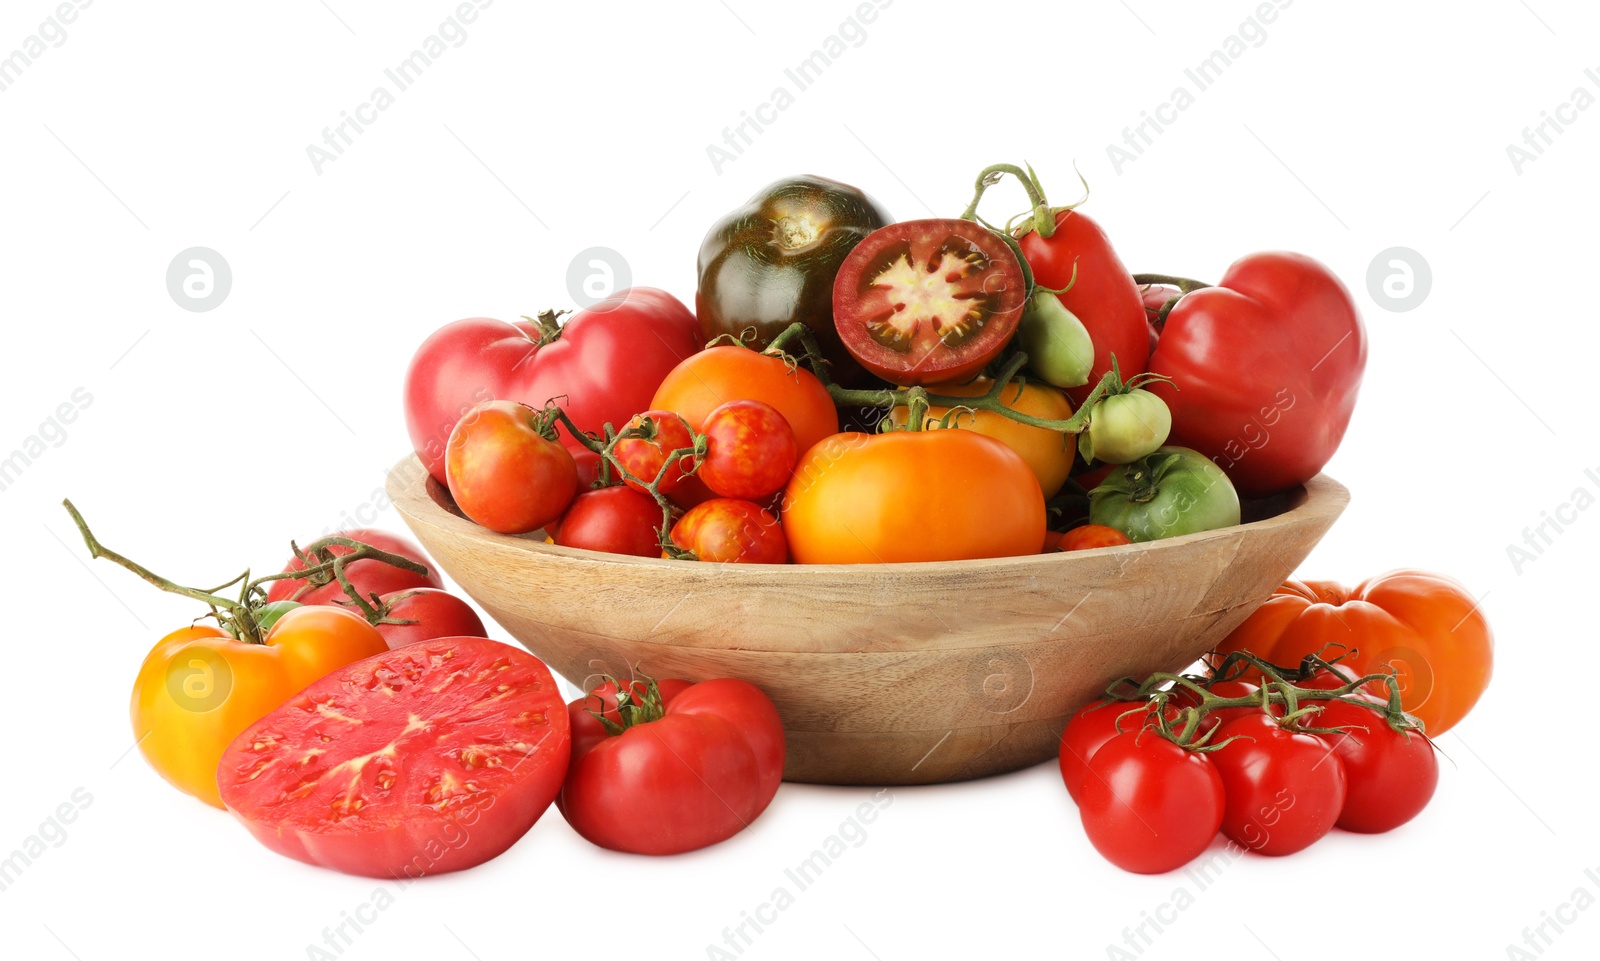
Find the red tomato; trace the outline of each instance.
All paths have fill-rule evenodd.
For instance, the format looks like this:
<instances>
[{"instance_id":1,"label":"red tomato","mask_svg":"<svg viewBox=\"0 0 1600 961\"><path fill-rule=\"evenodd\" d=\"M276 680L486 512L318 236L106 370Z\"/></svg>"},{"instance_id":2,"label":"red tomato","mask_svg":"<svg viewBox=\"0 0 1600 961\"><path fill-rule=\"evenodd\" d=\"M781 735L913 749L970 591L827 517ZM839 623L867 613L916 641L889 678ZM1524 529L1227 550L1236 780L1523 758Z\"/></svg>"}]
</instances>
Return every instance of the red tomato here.
<instances>
[{"instance_id":1,"label":"red tomato","mask_svg":"<svg viewBox=\"0 0 1600 961\"><path fill-rule=\"evenodd\" d=\"M568 705L573 738L571 767L557 802L564 816L579 834L601 847L633 853L663 855L699 849L734 836L767 808L782 779L786 747L780 720L773 703L756 686L731 678L692 683L665 679L653 693L654 682L634 682L627 716L617 710L617 684L609 682ZM613 734L588 710L597 708L611 722L625 728Z\"/></svg>"},{"instance_id":2,"label":"red tomato","mask_svg":"<svg viewBox=\"0 0 1600 961\"><path fill-rule=\"evenodd\" d=\"M541 433L542 413L513 401L491 401L473 408L450 434L446 457L446 474L449 491L465 517L500 534L520 534L540 529L560 516L578 492L579 474L571 452Z\"/></svg>"},{"instance_id":3,"label":"red tomato","mask_svg":"<svg viewBox=\"0 0 1600 961\"><path fill-rule=\"evenodd\" d=\"M443 590L431 589L412 589L380 596L385 619L374 625L389 647L393 649L442 637L487 637L485 626L475 610L463 600Z\"/></svg>"},{"instance_id":4,"label":"red tomato","mask_svg":"<svg viewBox=\"0 0 1600 961\"><path fill-rule=\"evenodd\" d=\"M732 400L757 400L776 408L790 424L802 454L820 440L839 432L838 412L821 380L803 367L790 368L783 360L740 346L715 346L690 357L671 371L661 383L649 407L676 412L698 430L712 410Z\"/></svg>"},{"instance_id":5,"label":"red tomato","mask_svg":"<svg viewBox=\"0 0 1600 961\"><path fill-rule=\"evenodd\" d=\"M1086 524L1072 529L1060 537L1060 550L1071 551L1092 549L1129 544L1131 540L1119 530L1104 525Z\"/></svg>"},{"instance_id":6,"label":"red tomato","mask_svg":"<svg viewBox=\"0 0 1600 961\"><path fill-rule=\"evenodd\" d=\"M781 413L770 405L755 400L739 400L720 405L708 414L700 430L707 438L707 453L697 475L708 488L724 497L755 500L768 497L782 489L790 479L799 453L794 432Z\"/></svg>"},{"instance_id":7,"label":"red tomato","mask_svg":"<svg viewBox=\"0 0 1600 961\"><path fill-rule=\"evenodd\" d=\"M1111 737L1092 757L1079 801L1081 820L1092 845L1108 860L1127 871L1155 875L1177 869L1197 857L1216 836L1223 819L1225 800L1221 777L1205 754L1186 750L1154 733L1133 731Z\"/></svg>"},{"instance_id":8,"label":"red tomato","mask_svg":"<svg viewBox=\"0 0 1600 961\"><path fill-rule=\"evenodd\" d=\"M618 486L580 494L561 518L553 540L561 546L635 556L658 557L661 552L660 530L663 519L662 509L653 498L625 486Z\"/></svg>"},{"instance_id":9,"label":"red tomato","mask_svg":"<svg viewBox=\"0 0 1600 961\"><path fill-rule=\"evenodd\" d=\"M671 529L672 540L681 549L693 551L700 562L785 564L788 559L787 545L782 526L776 516L752 502L725 498L715 498L704 502L689 510Z\"/></svg>"},{"instance_id":10,"label":"red tomato","mask_svg":"<svg viewBox=\"0 0 1600 961\"><path fill-rule=\"evenodd\" d=\"M1069 794L1075 802L1081 799L1084 780L1088 775L1088 766L1097 751L1109 740L1121 733L1140 730L1146 721L1153 716L1150 703L1097 699L1075 712L1067 723L1061 740L1058 761L1062 777Z\"/></svg>"},{"instance_id":11,"label":"red tomato","mask_svg":"<svg viewBox=\"0 0 1600 961\"><path fill-rule=\"evenodd\" d=\"M637 415L628 422L625 429L642 429L644 424L649 423L654 434L648 439L642 437L621 439L611 448L612 459L620 467L646 483L641 483L622 477L626 485L642 493L647 493L647 485L661 475L658 491L668 495L683 482L685 467L693 464L693 456L686 455L675 460L665 474L660 474L670 454L694 447L694 438L689 424L673 412L652 410Z\"/></svg>"},{"instance_id":12,"label":"red tomato","mask_svg":"<svg viewBox=\"0 0 1600 961\"><path fill-rule=\"evenodd\" d=\"M430 336L415 353L405 379L406 424L418 457L438 481L445 483L444 451L448 436L461 417L474 406L488 400L514 400L539 409L555 397L580 429L598 434L604 424L621 425L636 412L651 408L650 397L666 374L703 345L695 315L669 293L649 288L634 288L572 315L557 331L534 322L509 323L482 317L450 323Z\"/></svg>"},{"instance_id":13,"label":"red tomato","mask_svg":"<svg viewBox=\"0 0 1600 961\"><path fill-rule=\"evenodd\" d=\"M1218 285L1186 294L1168 315L1148 369L1172 377L1181 390L1162 382L1148 387L1168 404L1173 422L1168 443L1196 449L1222 467L1242 496L1259 497L1294 488L1317 474L1336 451L1350 419L1366 363L1366 331L1348 290L1327 267L1304 255L1278 252L1249 255L1231 266Z\"/></svg>"},{"instance_id":14,"label":"red tomato","mask_svg":"<svg viewBox=\"0 0 1600 961\"><path fill-rule=\"evenodd\" d=\"M1018 241L1038 284L1057 290L1071 284L1071 288L1057 297L1086 327L1095 346L1094 360L1088 383L1067 391L1076 409L1110 368L1113 353L1124 379L1147 369L1149 337L1140 291L1098 224L1076 209L1058 214L1054 233L1048 239L1031 230Z\"/></svg>"},{"instance_id":15,"label":"red tomato","mask_svg":"<svg viewBox=\"0 0 1600 961\"><path fill-rule=\"evenodd\" d=\"M1015 252L999 235L977 223L963 220L930 219L894 223L871 233L854 248L841 264L833 288L834 323L847 350L870 372L902 386L964 381L971 378L999 354L1016 332L1027 297L1026 282Z\"/></svg>"},{"instance_id":16,"label":"red tomato","mask_svg":"<svg viewBox=\"0 0 1600 961\"><path fill-rule=\"evenodd\" d=\"M1394 731L1383 716L1363 706L1339 701L1320 702L1324 708L1311 723L1320 728L1345 728L1345 733L1319 736L1338 755L1348 776L1348 792L1336 825L1348 831L1363 833L1383 833L1410 821L1429 803L1438 783L1438 761L1431 741L1415 731L1408 734ZM1375 706L1377 699L1368 699Z\"/></svg>"},{"instance_id":17,"label":"red tomato","mask_svg":"<svg viewBox=\"0 0 1600 961\"><path fill-rule=\"evenodd\" d=\"M409 559L430 567L430 573L424 577L375 559L367 559L353 562L343 570L348 580L365 597L413 588L442 588L443 583L420 546L406 538L379 530L354 529L339 532L339 535ZM267 601L297 600L304 604L323 605L346 603L350 599L335 578L319 586L311 585L303 578L270 581L267 592ZM306 570L306 565L295 556L282 568L285 572ZM328 549L335 556L347 555L351 551L341 546L334 546ZM298 592L309 587L306 593L296 596Z\"/></svg>"},{"instance_id":18,"label":"red tomato","mask_svg":"<svg viewBox=\"0 0 1600 961\"><path fill-rule=\"evenodd\" d=\"M357 875L386 878L412 878L469 868L497 856L528 831L559 792L571 749L569 719L555 682L545 665L524 650L482 638L440 638L381 653L332 672L247 728L224 752L217 774L223 804L268 848L287 857Z\"/></svg>"},{"instance_id":19,"label":"red tomato","mask_svg":"<svg viewBox=\"0 0 1600 961\"><path fill-rule=\"evenodd\" d=\"M1222 779L1227 801L1222 833L1249 849L1265 855L1286 855L1304 849L1331 830L1345 803L1348 779L1340 757L1315 735L1285 730L1277 719L1258 711L1226 724L1215 734L1214 744L1236 737L1210 756Z\"/></svg>"}]
</instances>

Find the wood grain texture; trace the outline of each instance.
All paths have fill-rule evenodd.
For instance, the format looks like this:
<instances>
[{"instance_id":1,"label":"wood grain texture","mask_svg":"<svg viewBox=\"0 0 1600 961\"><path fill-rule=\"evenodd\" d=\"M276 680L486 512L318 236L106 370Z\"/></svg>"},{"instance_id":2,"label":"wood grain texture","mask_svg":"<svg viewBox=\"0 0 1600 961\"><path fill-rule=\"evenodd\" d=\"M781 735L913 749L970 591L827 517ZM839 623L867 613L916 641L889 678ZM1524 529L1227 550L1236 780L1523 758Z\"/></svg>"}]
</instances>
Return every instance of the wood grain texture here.
<instances>
[{"instance_id":1,"label":"wood grain texture","mask_svg":"<svg viewBox=\"0 0 1600 961\"><path fill-rule=\"evenodd\" d=\"M1117 677L1183 668L1223 638L1292 573L1348 504L1348 490L1322 474L1292 493L1250 504L1241 526L1149 543L1072 553L926 564L774 566L700 563L593 553L543 543L543 535L499 536L466 520L413 456L391 471L387 492L412 530L440 566L521 643L578 686L600 674L626 675L634 664L655 677L740 677L771 695L786 725L789 781L897 785L958 780L1015 770L1054 756L1064 719Z\"/></svg>"}]
</instances>

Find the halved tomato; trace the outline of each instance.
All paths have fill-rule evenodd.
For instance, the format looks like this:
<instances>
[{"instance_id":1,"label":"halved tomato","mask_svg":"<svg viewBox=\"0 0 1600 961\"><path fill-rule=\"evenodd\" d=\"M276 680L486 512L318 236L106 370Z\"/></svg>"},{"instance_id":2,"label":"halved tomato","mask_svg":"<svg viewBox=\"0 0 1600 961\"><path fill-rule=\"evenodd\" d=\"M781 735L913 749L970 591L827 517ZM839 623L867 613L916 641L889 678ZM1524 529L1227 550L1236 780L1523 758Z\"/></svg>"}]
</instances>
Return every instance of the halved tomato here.
<instances>
[{"instance_id":1,"label":"halved tomato","mask_svg":"<svg viewBox=\"0 0 1600 961\"><path fill-rule=\"evenodd\" d=\"M528 652L490 639L456 637L431 640L382 653L332 672L245 730L224 752L217 774L223 804L270 850L308 863L369 877L412 878L469 868L499 855L529 830L558 794L571 754L568 710L547 667Z\"/></svg>"},{"instance_id":2,"label":"halved tomato","mask_svg":"<svg viewBox=\"0 0 1600 961\"><path fill-rule=\"evenodd\" d=\"M1006 241L980 224L962 220L927 219L893 224L869 234L845 259L836 278L833 296L835 325L846 348L865 368L893 383L907 386L962 381L976 374L1003 349L1016 332L1027 296L1025 274L1018 258Z\"/></svg>"}]
</instances>

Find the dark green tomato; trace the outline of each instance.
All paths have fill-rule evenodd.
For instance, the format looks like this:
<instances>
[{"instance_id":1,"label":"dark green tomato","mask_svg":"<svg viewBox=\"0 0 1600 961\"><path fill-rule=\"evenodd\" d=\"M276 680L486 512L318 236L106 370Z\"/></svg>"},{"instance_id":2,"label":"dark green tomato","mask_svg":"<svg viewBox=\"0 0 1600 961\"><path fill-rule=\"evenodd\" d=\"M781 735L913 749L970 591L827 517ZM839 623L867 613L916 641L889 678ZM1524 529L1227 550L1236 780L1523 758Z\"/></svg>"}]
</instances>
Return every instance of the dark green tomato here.
<instances>
[{"instance_id":1,"label":"dark green tomato","mask_svg":"<svg viewBox=\"0 0 1600 961\"><path fill-rule=\"evenodd\" d=\"M861 378L861 370L841 344L833 319L832 304L834 278L846 256L864 237L892 220L878 203L855 187L816 176L797 176L773 183L714 225L704 240L699 254L696 311L706 340L725 334L736 337L753 326L762 345L798 320L813 331L831 364L834 379L852 384Z\"/></svg>"},{"instance_id":2,"label":"dark green tomato","mask_svg":"<svg viewBox=\"0 0 1600 961\"><path fill-rule=\"evenodd\" d=\"M1225 473L1209 459L1190 448L1166 446L1116 469L1090 493L1090 522L1118 529L1133 541L1142 542L1232 526L1240 523L1240 506L1236 491Z\"/></svg>"}]
</instances>

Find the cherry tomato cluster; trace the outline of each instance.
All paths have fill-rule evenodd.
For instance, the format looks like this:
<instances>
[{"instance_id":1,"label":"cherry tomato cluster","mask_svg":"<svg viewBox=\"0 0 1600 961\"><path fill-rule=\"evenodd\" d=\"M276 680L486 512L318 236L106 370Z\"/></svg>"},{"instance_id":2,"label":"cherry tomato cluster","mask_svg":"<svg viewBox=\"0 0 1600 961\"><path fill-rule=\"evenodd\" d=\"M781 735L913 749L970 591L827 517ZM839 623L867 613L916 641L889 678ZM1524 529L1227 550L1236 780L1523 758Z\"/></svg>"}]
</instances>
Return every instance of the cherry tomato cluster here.
<instances>
[{"instance_id":1,"label":"cherry tomato cluster","mask_svg":"<svg viewBox=\"0 0 1600 961\"><path fill-rule=\"evenodd\" d=\"M1303 850L1336 827L1353 832L1382 833L1413 819L1430 801L1438 780L1437 753L1415 718L1404 713L1392 674L1358 675L1348 667L1311 655L1295 670L1274 667L1244 652L1224 658L1215 673L1203 677L1156 675L1121 698L1098 699L1076 712L1065 727L1059 756L1061 775L1092 844L1107 860L1133 873L1162 873L1179 868L1201 854L1220 833L1239 849L1279 857ZM1240 679L1247 669L1262 681L1261 685Z\"/></svg>"}]
</instances>

